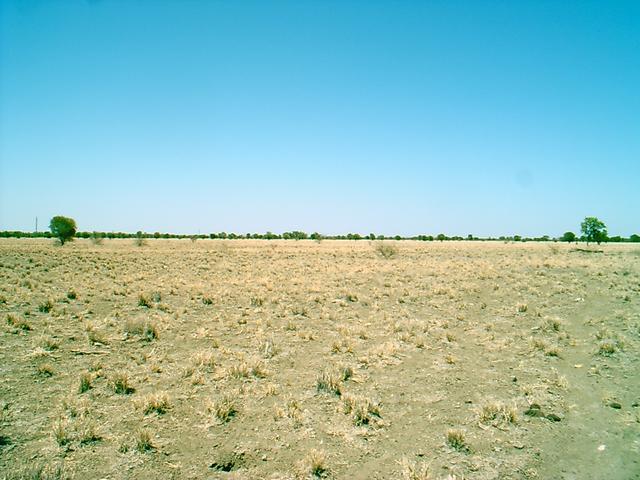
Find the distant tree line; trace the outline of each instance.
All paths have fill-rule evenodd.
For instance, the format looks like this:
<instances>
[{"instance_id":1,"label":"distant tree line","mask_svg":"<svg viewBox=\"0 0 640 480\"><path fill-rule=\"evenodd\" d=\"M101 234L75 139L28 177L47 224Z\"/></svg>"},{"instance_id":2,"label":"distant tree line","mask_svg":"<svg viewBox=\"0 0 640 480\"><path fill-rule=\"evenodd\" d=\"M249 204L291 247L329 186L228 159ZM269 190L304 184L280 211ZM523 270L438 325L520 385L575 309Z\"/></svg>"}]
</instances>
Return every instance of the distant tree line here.
<instances>
[{"instance_id":1,"label":"distant tree line","mask_svg":"<svg viewBox=\"0 0 640 480\"><path fill-rule=\"evenodd\" d=\"M123 232L94 232L80 231L75 233L74 237L82 239L100 238L107 239L133 239L137 238L152 239L228 239L303 240L307 239L319 241L324 239L331 240L406 240L431 241L492 241L515 242L549 242L558 241L571 243L576 242L598 241L615 243L622 242L629 242L640 243L640 234L634 234L629 237L615 236L594 237L594 239L588 239L586 235L579 236L572 232L567 232L559 237L551 237L547 235L536 237L528 237L519 235L492 237L480 237L472 235L462 236L450 236L443 234L431 235L403 236L399 235L391 236L373 234L363 235L356 233L349 233L345 235L325 235L315 232L310 234L300 231L285 232L278 234L273 232L240 234L231 232L222 232L206 234L177 234L156 232L152 233L139 231L135 233ZM0 238L56 238L50 231L36 232L14 231L0 231Z\"/></svg>"},{"instance_id":2,"label":"distant tree line","mask_svg":"<svg viewBox=\"0 0 640 480\"><path fill-rule=\"evenodd\" d=\"M144 239L189 239L193 241L200 239L260 239L273 240L277 239L294 240L302 240L309 239L319 241L323 239L342 240L407 240L430 241L459 241L463 240L472 241L478 240L487 241L522 242L532 241L541 242L555 241L572 242L580 241L601 243L602 242L640 242L640 235L634 234L627 238L619 236L608 236L606 224L595 217L586 217L581 224L581 237L570 231L557 238L552 238L547 235L539 237L523 237L519 235L481 238L470 234L465 237L459 236L448 236L443 233L435 235L419 235L410 237L377 235L373 233L364 236L358 233L349 233L345 235L323 235L317 232L309 234L302 231L292 231L279 234L268 232L263 234L255 233L240 234L223 232L206 234L176 234L155 232L151 233L140 231L135 233L117 232L95 232L77 231L75 220L62 216L56 216L51 219L50 226L50 231L40 232L0 231L0 238L19 238L23 237L32 238L56 238L63 244L76 238L92 239L96 243L100 243L103 239L128 238L136 239L142 246Z\"/></svg>"}]
</instances>

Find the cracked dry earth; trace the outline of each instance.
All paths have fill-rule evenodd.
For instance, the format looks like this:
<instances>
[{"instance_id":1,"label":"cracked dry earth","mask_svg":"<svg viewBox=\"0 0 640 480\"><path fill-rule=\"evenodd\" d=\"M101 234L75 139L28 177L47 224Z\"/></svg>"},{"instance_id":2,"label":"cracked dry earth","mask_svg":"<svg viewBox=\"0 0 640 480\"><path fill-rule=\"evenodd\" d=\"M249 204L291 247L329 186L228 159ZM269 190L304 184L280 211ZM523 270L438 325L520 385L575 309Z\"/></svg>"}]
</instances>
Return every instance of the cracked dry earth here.
<instances>
[{"instance_id":1,"label":"cracked dry earth","mask_svg":"<svg viewBox=\"0 0 640 480\"><path fill-rule=\"evenodd\" d=\"M0 249L0 478L193 479L292 479L296 478L395 479L639 479L640 471L640 246L619 244L590 247L550 243L453 242L387 242L386 259L377 242L352 241L150 240L138 247L129 240L105 240L100 246L81 239L59 248L42 239L4 239Z\"/></svg>"}]
</instances>

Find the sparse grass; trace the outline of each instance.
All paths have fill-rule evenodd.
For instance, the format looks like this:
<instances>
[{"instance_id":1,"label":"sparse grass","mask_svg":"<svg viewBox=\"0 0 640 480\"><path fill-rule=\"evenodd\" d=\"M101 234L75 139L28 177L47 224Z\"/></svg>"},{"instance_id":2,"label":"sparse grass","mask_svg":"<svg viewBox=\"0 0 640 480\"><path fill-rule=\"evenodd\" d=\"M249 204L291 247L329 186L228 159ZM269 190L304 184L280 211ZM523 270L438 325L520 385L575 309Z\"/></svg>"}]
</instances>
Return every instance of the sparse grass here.
<instances>
[{"instance_id":1,"label":"sparse grass","mask_svg":"<svg viewBox=\"0 0 640 480\"><path fill-rule=\"evenodd\" d=\"M640 264L626 253L630 246L609 244L603 256L576 255L562 245L561 254L551 257L546 244L486 242L391 242L401 253L387 261L373 250L375 242L340 242L230 241L234 248L222 253L218 241L151 240L147 249L136 251L129 240L110 240L101 250L86 241L58 250L42 239L0 240L0 320L4 324L0 363L8 387L0 396L0 448L1 479L30 463L64 461L70 477L215 476L268 478L361 477L424 479L535 476L524 467L538 468L550 477L561 475L559 466L544 463L548 447L596 399L607 397L595 416L580 416L581 426L593 432L606 423L626 430L639 419L633 390L640 337L637 287ZM313 472L304 461L312 446L326 452L330 470ZM145 456L137 451L137 427L148 428L158 453ZM145 322L153 322L161 334L158 340L145 342ZM578 436L576 452L588 459L593 446ZM56 300L51 313L38 313L38 303L49 297ZM464 431L462 442L449 442L446 436L448 428ZM576 475L588 476L588 462L573 462ZM138 293L145 292L151 309L136 306ZM585 398L572 393L591 386L595 390ZM60 447L52 431L61 418ZM113 380L116 373L126 372L124 386ZM224 451L238 462L220 463ZM518 302L528 302L527 312L517 312ZM609 453L616 445L603 439ZM19 327L26 321L36 333ZM629 474L626 459L620 473ZM401 467L392 462L407 456ZM201 303L207 294L212 306Z\"/></svg>"}]
</instances>

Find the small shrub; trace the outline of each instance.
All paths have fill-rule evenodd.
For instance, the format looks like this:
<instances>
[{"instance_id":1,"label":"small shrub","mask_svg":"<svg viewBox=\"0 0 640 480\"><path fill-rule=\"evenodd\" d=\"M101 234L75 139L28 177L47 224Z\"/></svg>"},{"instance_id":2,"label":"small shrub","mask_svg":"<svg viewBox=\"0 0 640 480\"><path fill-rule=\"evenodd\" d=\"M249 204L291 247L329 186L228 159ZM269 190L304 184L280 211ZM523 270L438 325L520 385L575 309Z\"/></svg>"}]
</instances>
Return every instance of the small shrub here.
<instances>
[{"instance_id":1,"label":"small shrub","mask_svg":"<svg viewBox=\"0 0 640 480\"><path fill-rule=\"evenodd\" d=\"M67 299L72 300L78 299L77 298L77 292L73 289L72 289L68 291L66 295Z\"/></svg>"}]
</instances>

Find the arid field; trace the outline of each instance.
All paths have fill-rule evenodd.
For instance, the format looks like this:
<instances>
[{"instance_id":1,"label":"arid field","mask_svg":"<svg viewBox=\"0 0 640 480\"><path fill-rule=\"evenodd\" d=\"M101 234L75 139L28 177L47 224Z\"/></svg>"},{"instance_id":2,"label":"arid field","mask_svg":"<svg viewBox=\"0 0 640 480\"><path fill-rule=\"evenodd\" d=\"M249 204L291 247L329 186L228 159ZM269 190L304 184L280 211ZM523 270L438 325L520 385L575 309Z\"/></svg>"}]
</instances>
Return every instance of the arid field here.
<instances>
[{"instance_id":1,"label":"arid field","mask_svg":"<svg viewBox=\"0 0 640 480\"><path fill-rule=\"evenodd\" d=\"M83 239L58 247L49 240L7 239L0 242L0 478L151 479L285 479L321 477L339 479L639 479L640 470L640 246L629 244L591 246L559 243L299 241L148 240L140 247L131 240L105 240L100 246Z\"/></svg>"}]
</instances>

